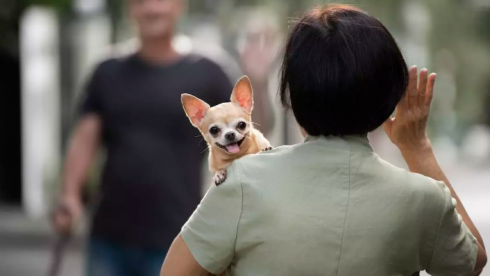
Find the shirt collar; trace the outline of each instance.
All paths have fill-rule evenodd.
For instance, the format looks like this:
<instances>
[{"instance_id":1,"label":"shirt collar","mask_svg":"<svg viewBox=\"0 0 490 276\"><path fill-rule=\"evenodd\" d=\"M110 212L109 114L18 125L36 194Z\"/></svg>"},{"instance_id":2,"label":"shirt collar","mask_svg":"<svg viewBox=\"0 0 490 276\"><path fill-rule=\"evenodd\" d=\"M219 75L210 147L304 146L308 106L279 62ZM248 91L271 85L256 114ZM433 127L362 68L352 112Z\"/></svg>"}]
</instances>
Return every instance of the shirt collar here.
<instances>
[{"instance_id":1,"label":"shirt collar","mask_svg":"<svg viewBox=\"0 0 490 276\"><path fill-rule=\"evenodd\" d=\"M327 136L329 137L321 136L315 136L307 135L304 140L304 143L307 144L312 143L335 147L343 145L348 145L349 149L353 151L357 151L374 152L369 142L367 133L362 135L358 135L334 136Z\"/></svg>"}]
</instances>

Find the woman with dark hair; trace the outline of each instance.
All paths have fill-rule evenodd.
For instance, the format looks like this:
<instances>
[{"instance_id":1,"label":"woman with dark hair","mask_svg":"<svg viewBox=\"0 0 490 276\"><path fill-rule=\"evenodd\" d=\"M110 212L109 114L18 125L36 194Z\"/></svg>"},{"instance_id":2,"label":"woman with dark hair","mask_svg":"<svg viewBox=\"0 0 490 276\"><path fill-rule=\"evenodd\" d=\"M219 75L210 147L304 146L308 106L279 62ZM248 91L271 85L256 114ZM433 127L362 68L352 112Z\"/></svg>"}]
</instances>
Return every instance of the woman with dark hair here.
<instances>
[{"instance_id":1,"label":"woman with dark hair","mask_svg":"<svg viewBox=\"0 0 490 276\"><path fill-rule=\"evenodd\" d=\"M228 168L228 179L218 187L211 188L172 246L162 269L161 276L206 275L225 271L230 275L374 275L415 275L424 270L433 275L478 275L487 261L482 239L434 157L426 130L435 77L424 69L418 74L416 66L408 69L396 42L386 28L375 18L352 6L344 5L331 5L308 12L294 27L287 43L282 69L280 96L284 106L291 109L306 138L303 144L281 147L270 152L244 157ZM397 168L379 158L370 147L366 134L383 125L390 139L401 151L411 171ZM396 108L395 118L390 117Z\"/></svg>"}]
</instances>

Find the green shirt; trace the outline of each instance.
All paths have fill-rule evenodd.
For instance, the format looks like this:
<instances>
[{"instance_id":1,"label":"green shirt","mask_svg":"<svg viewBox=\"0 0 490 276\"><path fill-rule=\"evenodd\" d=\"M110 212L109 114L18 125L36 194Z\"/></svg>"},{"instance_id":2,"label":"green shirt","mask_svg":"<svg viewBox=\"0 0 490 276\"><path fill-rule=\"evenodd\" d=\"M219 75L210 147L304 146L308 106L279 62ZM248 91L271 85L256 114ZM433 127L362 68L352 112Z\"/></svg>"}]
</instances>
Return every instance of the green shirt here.
<instances>
[{"instance_id":1,"label":"green shirt","mask_svg":"<svg viewBox=\"0 0 490 276\"><path fill-rule=\"evenodd\" d=\"M272 151L248 156L234 162L228 169L228 177L224 184L210 189L181 232L185 242L198 262L209 272L217 274L226 270L228 275L249 276L275 275L279 276L318 275L354 276L411 275L424 269L431 275L466 275L473 270L476 261L477 243L455 209L456 203L444 183L396 167L381 159L372 150L366 137L357 136L340 138L308 137L303 144L279 147Z\"/></svg>"}]
</instances>

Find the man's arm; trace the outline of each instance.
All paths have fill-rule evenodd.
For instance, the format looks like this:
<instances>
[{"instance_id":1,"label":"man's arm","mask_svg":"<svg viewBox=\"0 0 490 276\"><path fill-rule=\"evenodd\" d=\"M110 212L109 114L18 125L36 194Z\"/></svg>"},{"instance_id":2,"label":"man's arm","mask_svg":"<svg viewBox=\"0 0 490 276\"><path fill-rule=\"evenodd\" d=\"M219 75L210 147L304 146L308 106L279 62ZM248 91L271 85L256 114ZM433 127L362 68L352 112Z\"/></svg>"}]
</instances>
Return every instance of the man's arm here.
<instances>
[{"instance_id":1,"label":"man's arm","mask_svg":"<svg viewBox=\"0 0 490 276\"><path fill-rule=\"evenodd\" d=\"M62 194L68 196L76 196L80 195L82 185L86 179L90 166L95 158L100 141L101 124L98 115L90 114L81 119L75 130L69 146L62 180L63 182L63 187Z\"/></svg>"},{"instance_id":2,"label":"man's arm","mask_svg":"<svg viewBox=\"0 0 490 276\"><path fill-rule=\"evenodd\" d=\"M69 214L63 213L60 208L55 211L55 220L54 222L56 230L60 233L71 233L73 225L79 217L81 212L81 188L86 179L90 166L95 158L100 141L101 123L99 116L92 114L86 114L80 121L76 127L73 135L69 144L67 155L62 178L62 189L59 201L61 206L70 213Z\"/></svg>"}]
</instances>

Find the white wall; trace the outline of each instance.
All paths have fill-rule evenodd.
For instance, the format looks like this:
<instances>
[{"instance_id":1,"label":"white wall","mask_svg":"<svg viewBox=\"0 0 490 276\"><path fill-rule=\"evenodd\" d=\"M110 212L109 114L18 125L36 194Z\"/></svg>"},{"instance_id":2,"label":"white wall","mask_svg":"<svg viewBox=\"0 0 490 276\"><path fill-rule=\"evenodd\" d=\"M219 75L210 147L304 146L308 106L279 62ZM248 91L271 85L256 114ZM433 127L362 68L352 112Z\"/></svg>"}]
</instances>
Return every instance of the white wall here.
<instances>
[{"instance_id":1,"label":"white wall","mask_svg":"<svg viewBox=\"0 0 490 276\"><path fill-rule=\"evenodd\" d=\"M21 20L21 29L20 42L21 46L22 90L22 157L23 181L22 185L23 197L23 206L27 214L32 217L40 217L46 214L48 209L46 196L47 184L57 176L60 159L59 82L58 22L54 11L45 8L33 7L26 11Z\"/></svg>"}]
</instances>

